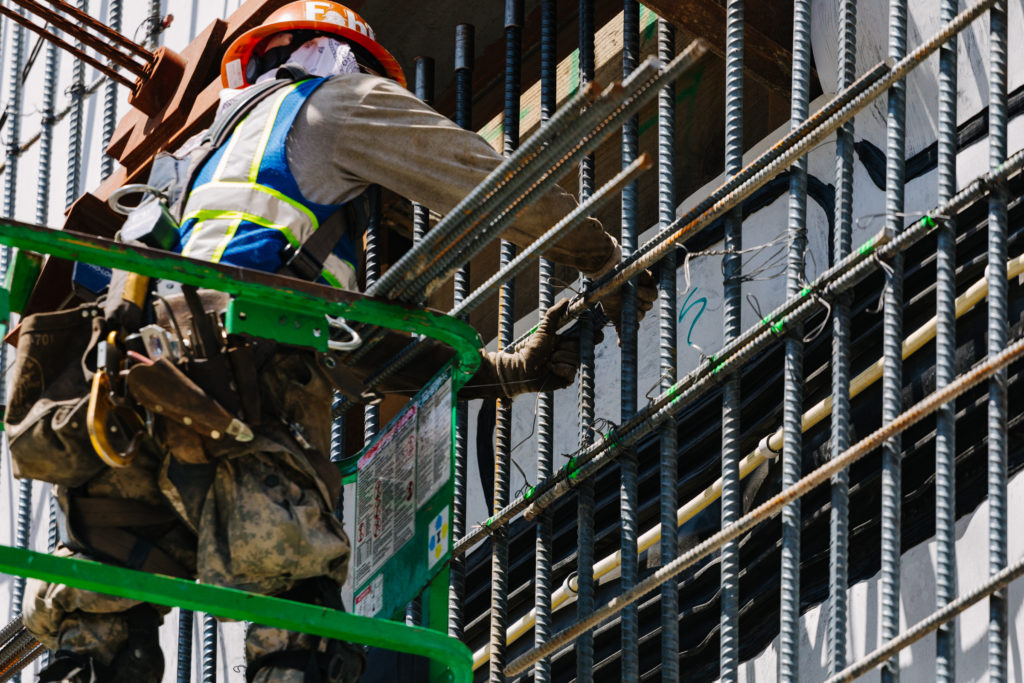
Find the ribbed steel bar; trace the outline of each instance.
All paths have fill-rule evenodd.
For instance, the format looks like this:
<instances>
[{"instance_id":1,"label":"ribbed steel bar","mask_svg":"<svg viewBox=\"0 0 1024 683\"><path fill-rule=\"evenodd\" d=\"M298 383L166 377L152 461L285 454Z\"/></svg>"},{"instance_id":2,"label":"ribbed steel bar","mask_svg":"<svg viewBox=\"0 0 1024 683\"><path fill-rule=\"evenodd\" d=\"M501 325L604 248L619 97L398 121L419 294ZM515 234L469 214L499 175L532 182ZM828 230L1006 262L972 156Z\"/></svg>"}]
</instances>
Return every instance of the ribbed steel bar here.
<instances>
[{"instance_id":1,"label":"ribbed steel bar","mask_svg":"<svg viewBox=\"0 0 1024 683\"><path fill-rule=\"evenodd\" d=\"M637 539L639 534L639 463L635 448L620 455L620 548L622 557L620 591L625 593L635 585L638 579ZM624 422L635 415L637 409L638 353L638 319L635 278L625 282L621 290L621 317L619 329L620 361L620 419ZM621 676L624 681L639 680L639 612L636 605L631 605L622 611L620 623L621 643ZM635 181L623 188L621 198L621 229L620 238L622 258L628 258L638 247L637 207L639 188ZM639 1L623 0L623 78L628 77L639 63ZM634 114L622 124L622 164L624 169L638 157L639 120Z\"/></svg>"},{"instance_id":2,"label":"ribbed steel bar","mask_svg":"<svg viewBox=\"0 0 1024 683\"><path fill-rule=\"evenodd\" d=\"M41 644L28 631L24 631L3 648L3 657L0 661L0 681L21 681L21 670L42 652Z\"/></svg>"},{"instance_id":3,"label":"ribbed steel bar","mask_svg":"<svg viewBox=\"0 0 1024 683\"><path fill-rule=\"evenodd\" d=\"M560 240L567 234L584 223L597 211L636 180L639 175L651 167L652 161L646 154L641 154L598 190L585 199L579 205L507 263L503 264L499 270L471 293L462 303L448 313L459 318L483 303L508 281L526 269L528 265L549 247Z\"/></svg>"},{"instance_id":4,"label":"ribbed steel bar","mask_svg":"<svg viewBox=\"0 0 1024 683\"><path fill-rule=\"evenodd\" d=\"M132 81L109 67L101 61L87 54L81 42L77 42L74 46L58 37L52 32L36 24L19 14L16 10L0 5L0 15L6 16L27 29L43 37L47 40L56 44L67 51L73 54L76 58L86 62L109 77L129 87L133 85Z\"/></svg>"},{"instance_id":5,"label":"ribbed steel bar","mask_svg":"<svg viewBox=\"0 0 1024 683\"><path fill-rule=\"evenodd\" d=\"M71 102L71 117L69 125L69 145L65 202L67 208L79 197L81 189L82 163L84 106L84 64L82 60L76 57L72 69L72 81L68 90ZM78 0L78 9L88 12L88 0ZM82 46L78 44L79 52Z\"/></svg>"},{"instance_id":6,"label":"ribbed steel bar","mask_svg":"<svg viewBox=\"0 0 1024 683\"><path fill-rule=\"evenodd\" d=\"M868 79L863 89L842 104L837 111L825 117L818 113L808 121L809 127L793 140L791 145L783 147L783 143L791 138L792 134L764 154L773 156L769 162L763 163L760 158L749 164L739 176L744 179L731 189L719 188L706 200L679 218L670 226L647 242L630 261L606 275L590 290L582 301L575 303L570 313L575 315L621 285L623 281L657 262L665 252L685 237L705 227L729 210L777 175L790 167L795 160L823 142L825 138L938 49L941 45L984 13L997 0L978 0L903 59L894 64L884 63L875 68L882 73L874 80ZM747 169L759 167L757 171L747 177ZM851 95L841 94L835 98L845 100ZM858 85L867 78L866 74L858 80ZM773 150L782 147L781 152L776 154Z\"/></svg>"},{"instance_id":7,"label":"ribbed steel bar","mask_svg":"<svg viewBox=\"0 0 1024 683\"><path fill-rule=\"evenodd\" d=\"M202 650L201 679L202 683L216 683L217 677L218 624L217 620L211 615L203 613L202 622Z\"/></svg>"},{"instance_id":8,"label":"ribbed steel bar","mask_svg":"<svg viewBox=\"0 0 1024 683\"><path fill-rule=\"evenodd\" d=\"M975 180L947 202L940 204L896 238L879 246L878 235L860 246L846 259L821 275L810 285L775 310L786 310L783 316L770 315L735 341L727 345L680 380L668 391L653 399L635 418L605 434L601 440L581 450L549 481L542 482L488 520L481 527L455 542L454 553L462 554L488 534L488 530L505 524L521 511L529 519L618 457L619 448L634 444L758 352L776 341L780 333L820 311L822 301L832 303L834 299L879 267L880 262L905 249L935 228L937 224L933 217L954 215L986 194L992 183L1002 181L1024 169L1024 152L1017 152L997 170ZM877 254L878 258L863 258Z\"/></svg>"},{"instance_id":9,"label":"ribbed steel bar","mask_svg":"<svg viewBox=\"0 0 1024 683\"><path fill-rule=\"evenodd\" d=\"M828 635L828 672L832 674L846 666L848 561L849 557L849 471L841 470L831 480ZM851 411L849 394L850 380L850 304L848 295L840 295L835 305L832 326L832 412L830 426L830 457L837 457L849 447ZM842 262L852 251L854 156L854 123L851 119L836 131L837 143L835 169L836 197L834 213L835 233L832 249L835 262ZM854 0L843 0L840 5L840 21L837 72L837 90L842 93L854 83L856 71L856 4Z\"/></svg>"},{"instance_id":10,"label":"ribbed steel bar","mask_svg":"<svg viewBox=\"0 0 1024 683\"><path fill-rule=\"evenodd\" d=\"M674 560L678 551L676 513L678 502L678 462L676 425L671 420L660 432L660 490L659 501L661 536L659 549L662 563ZM674 220L676 208L675 159L675 86L671 84L662 89L658 97L658 195L659 223L666 226ZM659 265L659 322L661 390L666 391L674 384L677 375L676 256L672 251ZM678 586L674 581L661 586L661 680L671 683L679 680L679 609ZM658 57L669 62L675 54L675 30L669 21L658 20Z\"/></svg>"},{"instance_id":11,"label":"ribbed steel bar","mask_svg":"<svg viewBox=\"0 0 1024 683\"><path fill-rule=\"evenodd\" d=\"M179 608L178 615L177 658L177 668L176 683L192 683L192 648L194 625L194 611Z\"/></svg>"},{"instance_id":12,"label":"ribbed steel bar","mask_svg":"<svg viewBox=\"0 0 1024 683\"><path fill-rule=\"evenodd\" d=\"M725 141L724 173L727 180L741 171L743 166L743 110L744 0L728 0L726 11ZM742 456L740 441L741 431L741 414L740 375L735 374L726 379L723 387L721 429L721 528L725 528L742 514L739 463ZM720 679L723 683L736 681L739 658L738 612L739 606L739 543L731 542L722 547L720 558ZM723 259L723 340L726 344L741 335L742 279L742 210L738 207L727 213L724 222L724 248L727 254Z\"/></svg>"},{"instance_id":13,"label":"ribbed steel bar","mask_svg":"<svg viewBox=\"0 0 1024 683\"><path fill-rule=\"evenodd\" d=\"M474 242L489 241L495 232L500 231L535 193L547 190L582 156L590 152L624 120L636 113L665 83L678 77L706 52L706 43L698 39L671 64L661 65L653 60L644 61L631 78L607 88L597 99L594 87L583 88L542 127L437 224L427 239L400 259L381 280L373 294L408 297L410 292L428 291L451 274L447 272L459 258L465 258L466 245L453 250L454 243L471 237ZM578 109L589 102L590 106L580 114Z\"/></svg>"},{"instance_id":14,"label":"ribbed steel bar","mask_svg":"<svg viewBox=\"0 0 1024 683\"><path fill-rule=\"evenodd\" d=\"M73 16L80 22L91 27L109 40L125 48L147 62L152 61L154 55L144 48L120 33L120 27L111 20L109 26L88 14L85 10L76 7L70 3L63 0L48 0L48 3ZM157 7L159 13L159 0L155 0Z\"/></svg>"},{"instance_id":15,"label":"ribbed steel bar","mask_svg":"<svg viewBox=\"0 0 1024 683\"><path fill-rule=\"evenodd\" d=\"M503 150L507 157L519 146L523 16L524 8L523 0L506 0L504 7L505 42L503 136ZM506 631L508 623L508 527L503 527L492 534L489 682L501 683L506 679L503 672L506 662ZM510 474L512 418L511 401L498 399L495 429L493 511L498 510L508 504L510 493ZM498 349L506 348L514 338L513 328L515 320L514 281L510 281L501 288L498 298ZM505 267L515 256L515 246L503 240L500 246L499 267Z\"/></svg>"},{"instance_id":16,"label":"ribbed steel bar","mask_svg":"<svg viewBox=\"0 0 1024 683\"><path fill-rule=\"evenodd\" d=\"M781 517L782 525L780 586L779 680L783 683L794 683L799 680L800 572L802 520L800 500L795 500L783 508ZM781 460L782 488L789 488L801 478L803 453L801 424L804 380L802 326L792 326L785 340L783 410L784 439ZM795 160L791 170L789 194L788 241L786 279L786 296L796 296L804 286L807 243L807 156ZM797 128L808 116L810 71L810 0L795 0L793 7L793 49L791 103L791 128Z\"/></svg>"},{"instance_id":17,"label":"ribbed steel bar","mask_svg":"<svg viewBox=\"0 0 1024 683\"><path fill-rule=\"evenodd\" d=\"M634 602L705 557L721 548L724 543L738 538L763 521L776 514L790 502L808 493L825 482L838 471L851 465L881 446L892 434L901 433L934 412L939 406L956 398L1024 355L1024 340L1016 340L997 356L988 358L943 389L933 392L901 414L893 421L882 426L855 444L840 456L830 460L749 512L731 526L718 532L656 571L627 594L619 596L597 610L588 618L568 627L554 637L544 646L526 653L509 664L506 675L517 675L538 659L558 651L581 634L621 611L629 602Z\"/></svg>"},{"instance_id":18,"label":"ribbed steel bar","mask_svg":"<svg viewBox=\"0 0 1024 683\"><path fill-rule=\"evenodd\" d=\"M54 118L56 91L59 72L59 60L56 46L51 43L47 45L43 79L43 104L40 139L39 162L37 170L38 180L35 217L38 224L46 225L49 221L50 188L52 176L53 143L54 139Z\"/></svg>"},{"instance_id":19,"label":"ribbed steel bar","mask_svg":"<svg viewBox=\"0 0 1024 683\"><path fill-rule=\"evenodd\" d=\"M475 54L474 26L467 24L459 24L456 29L454 69L456 82L456 98L455 121L463 129L472 129L472 77ZM465 533L466 526L468 403L463 401L456 405L455 444L454 452L455 462L452 538L458 538ZM464 557L452 557L450 565L449 618L449 635L459 638L463 637L463 602L465 575ZM470 287L470 266L466 265L455 273L453 284L453 305L458 306L468 295Z\"/></svg>"},{"instance_id":20,"label":"ribbed steel bar","mask_svg":"<svg viewBox=\"0 0 1024 683\"><path fill-rule=\"evenodd\" d=\"M92 24L87 22L77 23L58 13L43 6L34 0L11 0L52 26L73 36L116 65L127 70L137 77L143 77L146 72L146 64L137 61L129 55L119 51L117 47L109 42L109 38L91 33L88 29Z\"/></svg>"},{"instance_id":21,"label":"ribbed steel bar","mask_svg":"<svg viewBox=\"0 0 1024 683\"><path fill-rule=\"evenodd\" d=\"M148 16L147 21L147 47L154 50L159 44L161 32L163 31L161 12L162 0L149 0Z\"/></svg>"},{"instance_id":22,"label":"ribbed steel bar","mask_svg":"<svg viewBox=\"0 0 1024 683\"><path fill-rule=\"evenodd\" d=\"M552 521L550 511L546 511L538 519L536 532L534 597L534 645L543 644L551 634L551 612L552 570ZM542 123L550 119L557 107L557 7L556 0L541 0L541 107L540 116ZM546 480L553 472L554 428L554 392L540 392L537 397L537 480ZM554 303L555 287L552 281L554 274L554 263L542 257L538 263L538 309L540 316ZM533 676L536 683L548 683L551 679L551 661L543 658L534 665Z\"/></svg>"},{"instance_id":23,"label":"ribbed steel bar","mask_svg":"<svg viewBox=\"0 0 1024 683\"><path fill-rule=\"evenodd\" d=\"M902 443L901 434L895 433L883 446L882 450L879 595L880 637L883 641L893 639L899 632L902 486L901 465ZM902 411L903 254L894 254L890 260L882 296L884 304L883 333L883 351L882 424L891 420ZM885 227L896 235L903 230L905 167L906 83L901 79L889 88L886 124L886 168ZM889 4L889 58L899 60L906 55L907 15L907 0L893 0ZM894 683L900 679L898 658L892 658L881 671L882 683Z\"/></svg>"},{"instance_id":24,"label":"ribbed steel bar","mask_svg":"<svg viewBox=\"0 0 1024 683\"><path fill-rule=\"evenodd\" d=\"M429 105L433 105L434 98L435 66L434 61L431 57L417 56L415 60L414 91L417 97ZM419 242L429 228L429 208L421 204L413 203L413 243Z\"/></svg>"},{"instance_id":25,"label":"ribbed steel bar","mask_svg":"<svg viewBox=\"0 0 1024 683\"><path fill-rule=\"evenodd\" d=\"M935 518L936 554L935 558L936 608L941 610L956 598L955 524L956 520L956 429L954 404L943 405L936 413L935 462ZM937 390L946 386L955 379L956 325L955 309L956 221L950 218L937 227L935 373ZM957 38L951 38L939 50L937 168L937 199L941 204L956 194L956 157L958 149L957 94ZM935 677L937 683L953 683L956 679L956 621L951 620L940 625L936 633L936 662ZM940 21L947 22L956 14L958 0L940 0Z\"/></svg>"},{"instance_id":26,"label":"ribbed steel bar","mask_svg":"<svg viewBox=\"0 0 1024 683\"><path fill-rule=\"evenodd\" d=\"M994 374L989 382L987 435L988 447L989 575L996 575L1008 565L1007 472L1007 372L1003 370ZM988 259L987 276L989 284L987 342L989 358L995 357L1006 344L1009 335L1008 288L1006 277L1007 237L1007 190L1001 183L989 195L988 218ZM988 142L990 171L996 169L1005 162L1007 151L1007 0L998 0L990 10ZM991 683L1003 683L1008 680L1007 650L1008 610L1005 590L999 590L989 596L988 655L988 676Z\"/></svg>"},{"instance_id":27,"label":"ribbed steel bar","mask_svg":"<svg viewBox=\"0 0 1024 683\"><path fill-rule=\"evenodd\" d=\"M4 180L4 214L13 217L16 211L19 174L19 151L24 84L23 73L27 35L22 28L15 28L11 37L11 60L9 64L7 119L7 171ZM18 500L15 545L20 548L28 548L31 528L32 480L25 479L20 482ZM25 588L25 578L15 576L11 604L11 614L21 614ZM0 252L0 282L4 278L10 266L11 247L1 247ZM0 373L5 374L8 361L6 343L0 351ZM6 401L6 382L0 382L0 401ZM21 677L19 672L13 679L20 683Z\"/></svg>"},{"instance_id":28,"label":"ribbed steel bar","mask_svg":"<svg viewBox=\"0 0 1024 683\"><path fill-rule=\"evenodd\" d=\"M117 113L118 95L117 82L109 81L105 89L102 141L102 146L105 151L115 131L118 119ZM120 36L122 21L122 0L110 0L108 12L108 22L111 29ZM104 179L114 172L116 165L116 160L112 157L104 154L101 161L101 174Z\"/></svg>"},{"instance_id":29,"label":"ribbed steel bar","mask_svg":"<svg viewBox=\"0 0 1024 683\"><path fill-rule=\"evenodd\" d=\"M10 664L0 668L0 683L4 683L9 680L42 655L48 652L45 646L38 642L27 647L27 652L18 660Z\"/></svg>"},{"instance_id":30,"label":"ribbed steel bar","mask_svg":"<svg viewBox=\"0 0 1024 683\"><path fill-rule=\"evenodd\" d=\"M589 480L580 483L577 489L577 561L576 565L577 598L576 611L577 619L583 619L593 612L595 604L595 584L593 575L595 530L594 513L594 481ZM595 350L594 321L588 312L580 317L580 360L577 407L578 417L578 443L580 448L588 448L593 442L595 434L593 428L595 417ZM594 79L595 65L595 45L594 0L578 0L578 81L581 92ZM576 644L576 680L580 683L593 683L594 647L593 633L588 632L581 635ZM595 185L593 153L580 159L578 183L580 202L584 202L593 194ZM588 278L581 277L583 286L587 286Z\"/></svg>"},{"instance_id":31,"label":"ribbed steel bar","mask_svg":"<svg viewBox=\"0 0 1024 683\"><path fill-rule=\"evenodd\" d=\"M983 584L972 591L950 602L910 628L905 630L896 638L888 642L838 674L828 679L825 683L841 683L855 680L894 655L933 631L938 631L946 624L952 623L957 617L973 605L1006 589L1010 583L1024 575L1024 559L1019 559L1016 563L1001 570Z\"/></svg>"}]
</instances>

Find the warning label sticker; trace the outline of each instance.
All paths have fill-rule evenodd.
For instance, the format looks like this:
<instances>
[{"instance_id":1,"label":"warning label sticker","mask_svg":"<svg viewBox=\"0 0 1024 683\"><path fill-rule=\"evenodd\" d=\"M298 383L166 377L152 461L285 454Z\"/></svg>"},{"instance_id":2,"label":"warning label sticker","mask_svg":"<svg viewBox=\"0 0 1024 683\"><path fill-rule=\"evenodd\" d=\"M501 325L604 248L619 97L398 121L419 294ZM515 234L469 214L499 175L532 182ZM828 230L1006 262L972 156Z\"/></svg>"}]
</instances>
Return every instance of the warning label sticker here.
<instances>
[{"instance_id":1,"label":"warning label sticker","mask_svg":"<svg viewBox=\"0 0 1024 683\"><path fill-rule=\"evenodd\" d=\"M418 465L417 482L417 507L422 506L449 481L451 469L452 419L452 401L451 380L449 376L443 383L433 389L433 393L426 397L420 407L417 461Z\"/></svg>"},{"instance_id":2,"label":"warning label sticker","mask_svg":"<svg viewBox=\"0 0 1024 683\"><path fill-rule=\"evenodd\" d=\"M412 405L359 461L356 489L356 536L354 564L354 580L358 586L367 579L407 542L413 538L415 530L416 484L415 476L417 407Z\"/></svg>"},{"instance_id":3,"label":"warning label sticker","mask_svg":"<svg viewBox=\"0 0 1024 683\"><path fill-rule=\"evenodd\" d=\"M383 575L379 574L362 592L355 596L354 603L354 613L361 616L374 617L383 607Z\"/></svg>"}]
</instances>

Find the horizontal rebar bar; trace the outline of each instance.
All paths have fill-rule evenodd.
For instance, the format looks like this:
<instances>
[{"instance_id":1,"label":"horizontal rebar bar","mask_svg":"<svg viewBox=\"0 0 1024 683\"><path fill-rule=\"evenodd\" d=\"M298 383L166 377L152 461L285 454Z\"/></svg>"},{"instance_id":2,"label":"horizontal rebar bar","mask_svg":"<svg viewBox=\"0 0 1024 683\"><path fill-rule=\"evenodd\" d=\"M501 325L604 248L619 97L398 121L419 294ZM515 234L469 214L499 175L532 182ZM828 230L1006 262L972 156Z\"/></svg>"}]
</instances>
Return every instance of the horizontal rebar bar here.
<instances>
[{"instance_id":1,"label":"horizontal rebar bar","mask_svg":"<svg viewBox=\"0 0 1024 683\"><path fill-rule=\"evenodd\" d=\"M522 251L505 267L491 277L470 294L464 302L449 311L449 315L459 317L475 308L496 291L500 285L519 274L548 247L587 220L609 200L619 193L623 187L652 166L653 160L645 153L620 172L600 189Z\"/></svg>"},{"instance_id":2,"label":"horizontal rebar bar","mask_svg":"<svg viewBox=\"0 0 1024 683\"><path fill-rule=\"evenodd\" d=\"M134 88L134 83L115 70L72 45L9 8L0 3L0 15L5 16L68 52L114 80L129 88Z\"/></svg>"},{"instance_id":3,"label":"horizontal rebar bar","mask_svg":"<svg viewBox=\"0 0 1024 683\"><path fill-rule=\"evenodd\" d=\"M8 643L7 642L21 631L24 627L21 615L19 614L0 630L0 648Z\"/></svg>"},{"instance_id":4,"label":"horizontal rebar bar","mask_svg":"<svg viewBox=\"0 0 1024 683\"><path fill-rule=\"evenodd\" d=\"M871 653L827 680L826 683L838 683L854 680L888 659L903 649L949 622L972 606L1024 575L1024 557L1014 564L1005 568L978 587L944 606Z\"/></svg>"},{"instance_id":5,"label":"horizontal rebar bar","mask_svg":"<svg viewBox=\"0 0 1024 683\"><path fill-rule=\"evenodd\" d=\"M659 261L664 253L682 238L707 226L788 167L890 87L905 76L934 52L947 40L958 33L993 5L996 0L979 0L941 28L934 36L892 66L883 76L872 82L851 101L805 134L794 144L753 175L750 179L724 196L711 207L694 218L688 213L661 231L638 250L637 254L597 282L570 310L570 315L577 316L598 300L620 287L630 278Z\"/></svg>"},{"instance_id":6,"label":"horizontal rebar bar","mask_svg":"<svg viewBox=\"0 0 1024 683\"><path fill-rule=\"evenodd\" d=\"M591 475L613 460L622 449L635 443L775 338L784 329L807 318L818 309L817 299L829 299L850 288L878 267L879 260L892 253L901 252L933 229L936 224L931 216L939 217L954 214L984 194L990 184L1004 180L1024 167L1024 150L1009 158L1000 169L978 178L947 202L909 227L895 239L876 250L871 239L847 259L825 273L798 295L778 308L791 311L785 316L767 318L689 373L670 390L660 395L628 422L606 434L604 438L574 457L550 479L539 483L454 544L453 552L460 555L485 537L496 526L507 523L518 513L529 508L528 520L568 491L579 481ZM879 258L867 259L873 253Z\"/></svg>"},{"instance_id":7,"label":"horizontal rebar bar","mask_svg":"<svg viewBox=\"0 0 1024 683\"><path fill-rule=\"evenodd\" d=\"M46 651L47 649L43 644L33 639L34 643L30 643L25 646L25 650L21 656L14 660L0 667L0 683L6 683Z\"/></svg>"},{"instance_id":8,"label":"horizontal rebar bar","mask_svg":"<svg viewBox=\"0 0 1024 683\"><path fill-rule=\"evenodd\" d=\"M111 44L107 35L98 36L89 32L87 27L92 24L77 24L55 11L48 9L34 0L11 0L48 23L81 41L115 64L131 72L138 77L142 77L147 71L146 64L138 63L133 57L118 50L116 46Z\"/></svg>"},{"instance_id":9,"label":"horizontal rebar bar","mask_svg":"<svg viewBox=\"0 0 1024 683\"><path fill-rule=\"evenodd\" d=\"M153 53L112 28L106 25L91 15L68 3L61 0L47 0L50 4L75 17L83 23L91 26L109 39L127 48L147 62L151 62L154 58Z\"/></svg>"},{"instance_id":10,"label":"horizontal rebar bar","mask_svg":"<svg viewBox=\"0 0 1024 683\"><path fill-rule=\"evenodd\" d=\"M454 209L445 216L420 244L422 249L413 248L381 278L382 283L394 272L391 280L398 280L400 276L410 278L396 286L375 285L377 292L393 297L415 298L437 286L453 273L467 248L458 242L465 239L485 244L510 221L532 195L553 185L576 160L590 151L615 130L619 123L656 95L657 90L692 66L707 50L706 43L698 39L668 65L661 66L656 60L649 60L622 83L607 88L592 106L570 120L565 129L516 170L512 160L518 158L516 153L502 164ZM541 134L551 138L550 130L564 107L528 141ZM407 275L415 267L415 275ZM487 220L487 227L479 228ZM431 239L437 231L436 241Z\"/></svg>"},{"instance_id":11,"label":"horizontal rebar bar","mask_svg":"<svg viewBox=\"0 0 1024 683\"><path fill-rule=\"evenodd\" d=\"M805 495L837 473L873 451L891 436L899 434L937 410L942 405L956 398L1024 355L1024 340L1018 339L996 356L989 358L942 389L934 392L833 459L829 461L739 519L659 569L632 589L610 601L591 615L559 633L543 646L529 651L512 662L504 671L506 676L513 676L523 672L535 662L558 651L582 633L601 623L721 547L727 542L738 538L761 522L777 513L787 504Z\"/></svg>"}]
</instances>

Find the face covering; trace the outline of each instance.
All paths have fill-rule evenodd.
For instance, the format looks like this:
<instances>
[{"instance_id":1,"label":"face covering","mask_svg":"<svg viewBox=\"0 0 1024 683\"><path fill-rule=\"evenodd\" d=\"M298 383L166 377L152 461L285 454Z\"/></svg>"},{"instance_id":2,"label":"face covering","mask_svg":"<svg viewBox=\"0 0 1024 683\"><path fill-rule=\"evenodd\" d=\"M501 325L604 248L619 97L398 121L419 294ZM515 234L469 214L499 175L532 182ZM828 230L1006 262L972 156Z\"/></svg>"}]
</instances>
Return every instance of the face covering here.
<instances>
[{"instance_id":1,"label":"face covering","mask_svg":"<svg viewBox=\"0 0 1024 683\"><path fill-rule=\"evenodd\" d=\"M287 58L287 63L296 64L302 67L313 76L325 77L342 74L359 72L359 66L351 48L348 44L326 36L320 36L304 43ZM272 69L257 78L256 83L260 83L274 78L277 69Z\"/></svg>"}]
</instances>

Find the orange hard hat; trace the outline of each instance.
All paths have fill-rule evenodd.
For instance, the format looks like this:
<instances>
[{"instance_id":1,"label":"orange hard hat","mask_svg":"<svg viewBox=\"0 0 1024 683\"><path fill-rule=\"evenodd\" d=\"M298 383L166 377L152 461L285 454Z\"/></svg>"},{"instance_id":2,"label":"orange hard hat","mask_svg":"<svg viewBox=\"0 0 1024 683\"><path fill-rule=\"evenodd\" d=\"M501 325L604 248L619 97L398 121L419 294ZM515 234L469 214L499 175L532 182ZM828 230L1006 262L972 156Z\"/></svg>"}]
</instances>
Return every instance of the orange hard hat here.
<instances>
[{"instance_id":1,"label":"orange hard hat","mask_svg":"<svg viewBox=\"0 0 1024 683\"><path fill-rule=\"evenodd\" d=\"M354 11L338 3L327 1L302 0L287 4L271 14L263 24L242 34L229 47L223 58L221 66L221 76L224 87L239 88L251 85L247 77L247 67L255 48L263 41L273 35L289 31L308 30L335 35L365 50L380 63L387 75L406 87L404 72L394 57L378 43L368 23Z\"/></svg>"}]
</instances>

